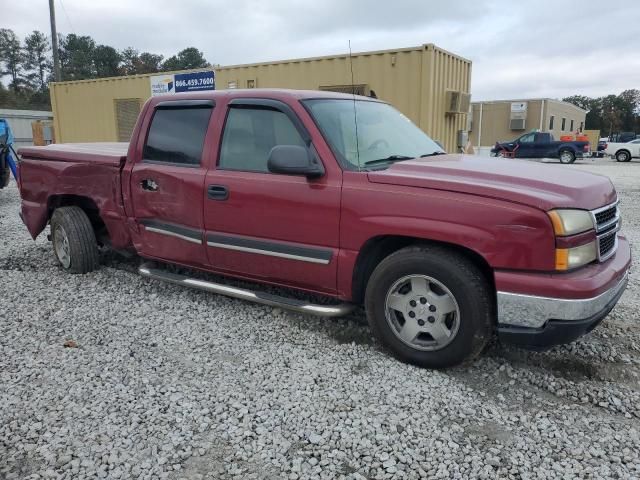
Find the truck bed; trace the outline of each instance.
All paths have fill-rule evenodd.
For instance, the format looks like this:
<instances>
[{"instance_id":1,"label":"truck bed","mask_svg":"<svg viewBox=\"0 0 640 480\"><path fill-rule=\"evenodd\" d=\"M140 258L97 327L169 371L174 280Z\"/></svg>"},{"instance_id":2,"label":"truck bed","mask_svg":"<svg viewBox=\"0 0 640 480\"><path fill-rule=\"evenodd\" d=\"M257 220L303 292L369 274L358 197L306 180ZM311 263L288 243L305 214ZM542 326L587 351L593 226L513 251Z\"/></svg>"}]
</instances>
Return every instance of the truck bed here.
<instances>
[{"instance_id":1,"label":"truck bed","mask_svg":"<svg viewBox=\"0 0 640 480\"><path fill-rule=\"evenodd\" d=\"M18 153L24 159L51 160L56 161L80 163L97 163L116 166L120 166L126 159L129 144L122 142L103 142L99 143L84 143L52 144L47 146L35 147L26 147L19 149Z\"/></svg>"}]
</instances>

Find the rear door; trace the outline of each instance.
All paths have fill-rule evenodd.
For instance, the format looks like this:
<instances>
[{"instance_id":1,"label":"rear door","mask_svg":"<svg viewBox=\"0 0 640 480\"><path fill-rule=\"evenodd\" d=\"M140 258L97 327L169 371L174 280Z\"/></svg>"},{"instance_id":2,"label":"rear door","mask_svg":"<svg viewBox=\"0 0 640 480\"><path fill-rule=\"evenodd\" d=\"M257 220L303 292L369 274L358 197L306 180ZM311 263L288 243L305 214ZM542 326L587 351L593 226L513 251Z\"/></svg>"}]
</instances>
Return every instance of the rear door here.
<instances>
[{"instance_id":1,"label":"rear door","mask_svg":"<svg viewBox=\"0 0 640 480\"><path fill-rule=\"evenodd\" d=\"M130 179L130 186L133 214L139 234L135 240L137 250L144 256L190 265L206 265L206 255L203 232L203 193L206 170L202 159L206 158L205 140L214 104L209 100L188 100L184 101L165 101L157 104L150 123L141 157L135 162Z\"/></svg>"},{"instance_id":2,"label":"rear door","mask_svg":"<svg viewBox=\"0 0 640 480\"><path fill-rule=\"evenodd\" d=\"M317 155L317 146L297 114L287 103L269 99L235 99L228 105L217 166L207 174L204 219L209 258L212 268L237 275L329 293L335 292L338 255L342 172L335 162L324 164L325 175L319 178L309 179L304 176L273 174L268 171L267 162L271 148L277 145L299 145L309 149ZM318 144L322 142L316 131ZM300 105L300 114L305 114Z\"/></svg>"}]
</instances>

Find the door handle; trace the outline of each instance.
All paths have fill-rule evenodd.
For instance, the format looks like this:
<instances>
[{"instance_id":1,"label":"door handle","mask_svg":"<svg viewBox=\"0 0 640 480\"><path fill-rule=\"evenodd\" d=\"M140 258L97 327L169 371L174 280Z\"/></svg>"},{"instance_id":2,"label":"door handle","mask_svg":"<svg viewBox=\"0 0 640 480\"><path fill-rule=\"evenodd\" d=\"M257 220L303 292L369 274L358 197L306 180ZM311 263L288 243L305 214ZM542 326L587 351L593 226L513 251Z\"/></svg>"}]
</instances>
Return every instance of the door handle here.
<instances>
[{"instance_id":1,"label":"door handle","mask_svg":"<svg viewBox=\"0 0 640 480\"><path fill-rule=\"evenodd\" d=\"M154 192L158 190L159 187L157 183L152 179L145 179L140 182L140 184L143 190L150 191Z\"/></svg>"},{"instance_id":2,"label":"door handle","mask_svg":"<svg viewBox=\"0 0 640 480\"><path fill-rule=\"evenodd\" d=\"M227 200L229 196L229 192L226 186L220 185L209 185L207 188L207 195L209 199L221 201Z\"/></svg>"}]
</instances>

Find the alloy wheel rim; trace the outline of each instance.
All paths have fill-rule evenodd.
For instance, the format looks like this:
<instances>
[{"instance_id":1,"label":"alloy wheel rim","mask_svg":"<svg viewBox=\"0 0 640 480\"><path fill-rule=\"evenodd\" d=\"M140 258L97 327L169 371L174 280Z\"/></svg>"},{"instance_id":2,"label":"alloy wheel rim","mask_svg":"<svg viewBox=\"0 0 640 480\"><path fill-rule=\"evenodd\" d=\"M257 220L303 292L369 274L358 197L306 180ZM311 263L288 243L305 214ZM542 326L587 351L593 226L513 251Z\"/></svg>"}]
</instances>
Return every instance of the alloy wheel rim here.
<instances>
[{"instance_id":1,"label":"alloy wheel rim","mask_svg":"<svg viewBox=\"0 0 640 480\"><path fill-rule=\"evenodd\" d=\"M64 268L69 268L71 262L71 258L69 242L66 232L62 226L58 225L55 229L54 234L54 246L57 257Z\"/></svg>"},{"instance_id":2,"label":"alloy wheel rim","mask_svg":"<svg viewBox=\"0 0 640 480\"><path fill-rule=\"evenodd\" d=\"M569 163L571 160L571 154L567 152L563 152L561 155L561 161L564 163Z\"/></svg>"},{"instance_id":3,"label":"alloy wheel rim","mask_svg":"<svg viewBox=\"0 0 640 480\"><path fill-rule=\"evenodd\" d=\"M389 289L385 299L385 314L387 322L393 332L400 341L412 348L423 351L433 351L443 349L452 342L459 331L460 319L460 311L457 301L449 289L439 281L429 276L413 274L398 279Z\"/></svg>"}]
</instances>

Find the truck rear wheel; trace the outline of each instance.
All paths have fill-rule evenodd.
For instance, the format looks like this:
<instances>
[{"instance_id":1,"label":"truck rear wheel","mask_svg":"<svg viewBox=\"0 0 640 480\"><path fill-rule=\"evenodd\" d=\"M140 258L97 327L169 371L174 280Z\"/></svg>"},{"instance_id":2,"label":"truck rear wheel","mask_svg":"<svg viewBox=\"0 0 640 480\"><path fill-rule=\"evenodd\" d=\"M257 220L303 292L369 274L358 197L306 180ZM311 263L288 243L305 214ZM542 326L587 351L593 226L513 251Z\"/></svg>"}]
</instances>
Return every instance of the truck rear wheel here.
<instances>
[{"instance_id":1,"label":"truck rear wheel","mask_svg":"<svg viewBox=\"0 0 640 480\"><path fill-rule=\"evenodd\" d=\"M413 246L405 248L388 256L376 267L367 285L365 300L368 321L373 332L380 342L402 361L429 368L442 368L457 365L478 355L488 342L492 334L494 322L494 310L491 289L479 268L465 257L444 247Z\"/></svg>"},{"instance_id":2,"label":"truck rear wheel","mask_svg":"<svg viewBox=\"0 0 640 480\"><path fill-rule=\"evenodd\" d=\"M54 255L64 269L72 273L83 274L93 271L98 267L99 261L96 237L90 220L82 209L76 206L56 208L51 219L51 230Z\"/></svg>"},{"instance_id":3,"label":"truck rear wheel","mask_svg":"<svg viewBox=\"0 0 640 480\"><path fill-rule=\"evenodd\" d=\"M565 164L569 164L574 163L574 162L576 158L575 153L570 150L563 150L559 152L559 158L561 163Z\"/></svg>"},{"instance_id":4,"label":"truck rear wheel","mask_svg":"<svg viewBox=\"0 0 640 480\"><path fill-rule=\"evenodd\" d=\"M619 162L627 162L631 160L631 156L629 152L625 150L621 150L616 153L616 160Z\"/></svg>"}]
</instances>

